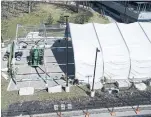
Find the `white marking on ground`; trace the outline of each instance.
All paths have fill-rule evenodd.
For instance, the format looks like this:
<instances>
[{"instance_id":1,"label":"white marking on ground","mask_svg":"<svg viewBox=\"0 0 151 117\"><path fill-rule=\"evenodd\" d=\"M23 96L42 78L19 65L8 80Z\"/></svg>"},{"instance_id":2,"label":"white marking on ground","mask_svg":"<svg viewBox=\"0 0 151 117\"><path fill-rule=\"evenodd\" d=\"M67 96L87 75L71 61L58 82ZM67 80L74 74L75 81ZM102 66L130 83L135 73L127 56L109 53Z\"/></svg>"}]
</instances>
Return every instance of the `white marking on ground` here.
<instances>
[{"instance_id":1,"label":"white marking on ground","mask_svg":"<svg viewBox=\"0 0 151 117\"><path fill-rule=\"evenodd\" d=\"M8 92L12 81L12 79L11 79L8 85L7 90Z\"/></svg>"}]
</instances>

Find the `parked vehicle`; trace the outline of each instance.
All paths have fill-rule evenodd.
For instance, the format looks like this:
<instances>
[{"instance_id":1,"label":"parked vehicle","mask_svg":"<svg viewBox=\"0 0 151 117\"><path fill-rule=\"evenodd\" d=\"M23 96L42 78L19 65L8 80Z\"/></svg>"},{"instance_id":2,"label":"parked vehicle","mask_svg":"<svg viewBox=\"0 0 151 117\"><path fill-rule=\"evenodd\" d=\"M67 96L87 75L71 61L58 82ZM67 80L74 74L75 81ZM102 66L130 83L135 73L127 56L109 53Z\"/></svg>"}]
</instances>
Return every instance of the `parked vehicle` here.
<instances>
[{"instance_id":1,"label":"parked vehicle","mask_svg":"<svg viewBox=\"0 0 151 117\"><path fill-rule=\"evenodd\" d=\"M8 52L6 52L3 57L3 61L7 61L9 57L10 53Z\"/></svg>"}]
</instances>

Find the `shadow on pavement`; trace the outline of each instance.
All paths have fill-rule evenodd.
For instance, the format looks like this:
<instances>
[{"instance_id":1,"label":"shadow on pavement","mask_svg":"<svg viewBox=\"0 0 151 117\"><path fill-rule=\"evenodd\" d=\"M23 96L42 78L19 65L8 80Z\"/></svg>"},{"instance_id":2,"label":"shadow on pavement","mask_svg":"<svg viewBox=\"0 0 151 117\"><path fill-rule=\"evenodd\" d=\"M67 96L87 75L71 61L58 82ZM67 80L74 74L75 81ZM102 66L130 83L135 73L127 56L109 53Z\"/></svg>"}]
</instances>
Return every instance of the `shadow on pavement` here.
<instances>
[{"instance_id":1,"label":"shadow on pavement","mask_svg":"<svg viewBox=\"0 0 151 117\"><path fill-rule=\"evenodd\" d=\"M52 47L65 47L65 48L58 48L52 49L52 51L56 60L58 64L60 64L59 66L64 73L66 73L66 58L67 58L66 56L66 40L59 40L55 41L55 42ZM70 41L68 41L68 47L71 47L69 48L68 49L68 75L70 76L74 76L75 74L75 70L74 57L73 48L71 48L72 46L72 42Z\"/></svg>"}]
</instances>

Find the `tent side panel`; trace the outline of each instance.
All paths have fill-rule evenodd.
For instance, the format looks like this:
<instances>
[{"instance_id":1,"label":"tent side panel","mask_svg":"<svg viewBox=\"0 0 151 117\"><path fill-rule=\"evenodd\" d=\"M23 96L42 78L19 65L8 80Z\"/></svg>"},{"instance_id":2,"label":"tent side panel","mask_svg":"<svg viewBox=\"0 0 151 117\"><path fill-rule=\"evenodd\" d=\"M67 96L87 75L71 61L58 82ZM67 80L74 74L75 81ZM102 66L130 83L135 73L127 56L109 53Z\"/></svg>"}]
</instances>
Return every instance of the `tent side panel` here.
<instances>
[{"instance_id":1,"label":"tent side panel","mask_svg":"<svg viewBox=\"0 0 151 117\"><path fill-rule=\"evenodd\" d=\"M96 48L98 47L100 49L99 45L97 41L95 33L93 29L92 24L83 24L85 25L78 24L74 24L70 23L69 26L70 26L70 30L73 46L74 53L75 65L75 72L76 78L77 78L82 81L87 82L88 82L88 76L89 78L89 82L92 82L93 80L94 65L95 61ZM96 70L96 77L95 82L101 81L100 80L102 76L103 70L102 65L103 67L103 65L101 57L101 52L99 52L98 55Z\"/></svg>"},{"instance_id":2,"label":"tent side panel","mask_svg":"<svg viewBox=\"0 0 151 117\"><path fill-rule=\"evenodd\" d=\"M151 51L151 45L146 36L142 30L138 23L126 24L117 23L120 29L130 51L131 61L131 69L130 78L138 79L147 78L151 77L151 54L150 49Z\"/></svg>"},{"instance_id":3,"label":"tent side panel","mask_svg":"<svg viewBox=\"0 0 151 117\"><path fill-rule=\"evenodd\" d=\"M97 32L99 38L98 40L100 43L102 47L104 59L104 73L106 78L109 79L117 80L118 79L128 79L129 71L130 66L129 53L125 44L119 32L115 23L105 24L99 24L95 23L96 32Z\"/></svg>"}]
</instances>

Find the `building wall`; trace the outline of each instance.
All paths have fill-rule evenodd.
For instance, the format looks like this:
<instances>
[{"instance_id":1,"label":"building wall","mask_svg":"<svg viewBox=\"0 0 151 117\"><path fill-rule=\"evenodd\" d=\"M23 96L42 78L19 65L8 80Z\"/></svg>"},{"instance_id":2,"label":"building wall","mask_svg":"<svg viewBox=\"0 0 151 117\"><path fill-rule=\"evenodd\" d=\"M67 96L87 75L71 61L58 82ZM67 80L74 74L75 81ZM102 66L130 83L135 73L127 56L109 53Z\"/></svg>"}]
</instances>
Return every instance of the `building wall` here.
<instances>
[{"instance_id":1,"label":"building wall","mask_svg":"<svg viewBox=\"0 0 151 117\"><path fill-rule=\"evenodd\" d=\"M99 8L103 9L106 13L110 15L114 18L114 17L118 19L117 21L120 20L120 21L125 23L129 23L137 21L149 21L151 20L151 16L150 14L151 12L146 11L140 12L140 11L139 7L135 6L135 8L132 8L133 5L132 5L128 3L115 2L109 1L98 1L100 2L96 2L96 4Z\"/></svg>"}]
</instances>

